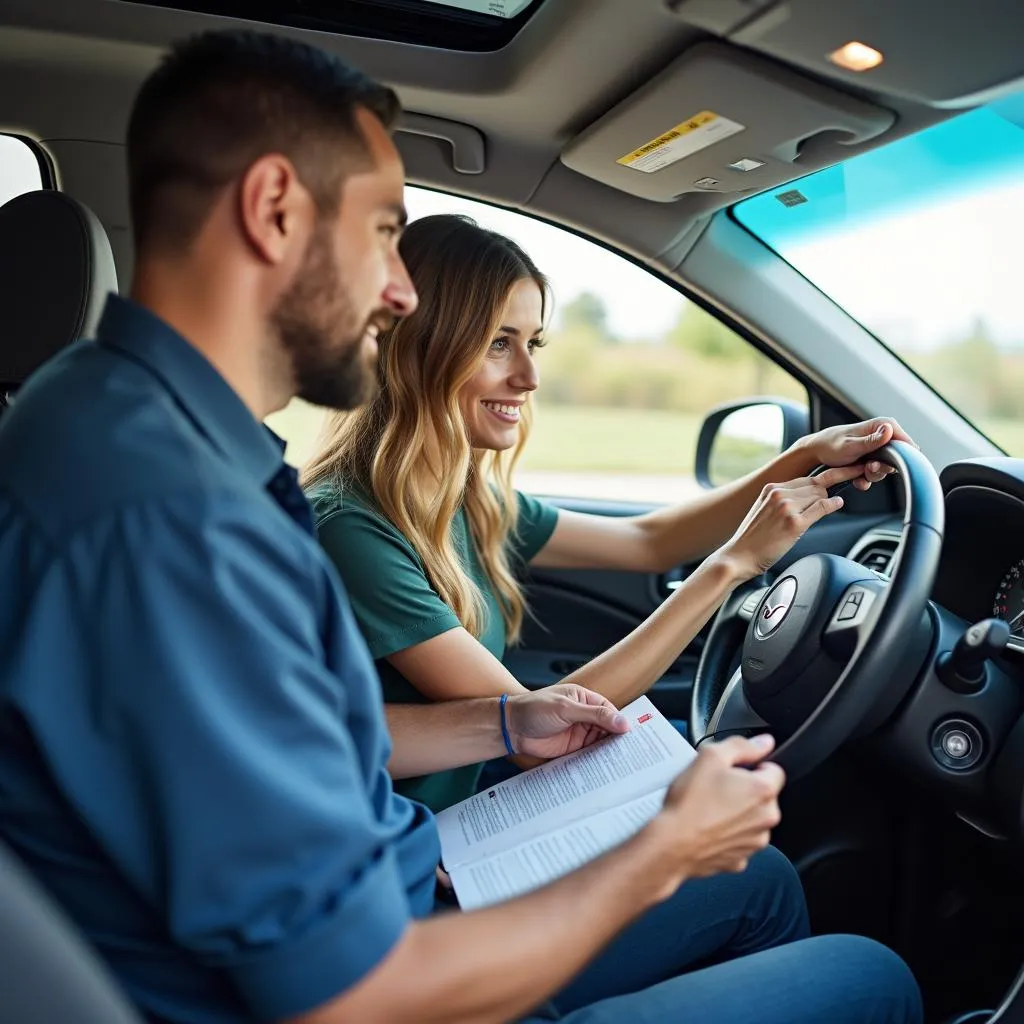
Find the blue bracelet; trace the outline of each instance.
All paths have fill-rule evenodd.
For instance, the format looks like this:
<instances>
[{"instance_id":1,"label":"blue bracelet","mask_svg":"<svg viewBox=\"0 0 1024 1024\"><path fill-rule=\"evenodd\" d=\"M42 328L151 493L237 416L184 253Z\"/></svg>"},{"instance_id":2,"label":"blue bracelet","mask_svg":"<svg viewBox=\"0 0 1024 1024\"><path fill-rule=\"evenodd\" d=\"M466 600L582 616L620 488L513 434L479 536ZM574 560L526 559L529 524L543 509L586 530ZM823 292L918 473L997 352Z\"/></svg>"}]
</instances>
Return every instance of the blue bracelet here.
<instances>
[{"instance_id":1,"label":"blue bracelet","mask_svg":"<svg viewBox=\"0 0 1024 1024\"><path fill-rule=\"evenodd\" d=\"M501 730L506 750L509 755L515 755L515 751L512 745L509 732L507 727L506 708L509 694L503 693L500 698L500 710Z\"/></svg>"}]
</instances>

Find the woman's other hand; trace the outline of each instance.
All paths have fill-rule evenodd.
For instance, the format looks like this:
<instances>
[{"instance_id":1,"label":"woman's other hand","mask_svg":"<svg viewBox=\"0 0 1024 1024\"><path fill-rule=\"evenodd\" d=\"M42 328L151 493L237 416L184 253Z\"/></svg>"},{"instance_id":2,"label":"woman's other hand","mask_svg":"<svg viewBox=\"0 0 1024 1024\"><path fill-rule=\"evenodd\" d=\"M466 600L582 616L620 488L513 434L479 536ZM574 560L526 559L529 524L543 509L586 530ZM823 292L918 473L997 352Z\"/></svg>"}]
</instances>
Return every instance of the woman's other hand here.
<instances>
[{"instance_id":1,"label":"woman's other hand","mask_svg":"<svg viewBox=\"0 0 1024 1024\"><path fill-rule=\"evenodd\" d=\"M893 440L915 443L893 418L878 417L858 423L841 425L824 429L801 439L796 446L806 451L814 466L845 467L860 462L862 473L852 481L854 487L865 491L894 471L893 467L879 461L865 460L870 453L886 445Z\"/></svg>"},{"instance_id":2,"label":"woman's other hand","mask_svg":"<svg viewBox=\"0 0 1024 1024\"><path fill-rule=\"evenodd\" d=\"M837 496L828 497L828 488L852 480L863 479L863 466L854 465L828 469L816 477L804 477L785 483L767 485L733 536L717 553L728 560L735 575L742 580L750 579L765 572L795 544L811 525L842 507L843 499Z\"/></svg>"}]
</instances>

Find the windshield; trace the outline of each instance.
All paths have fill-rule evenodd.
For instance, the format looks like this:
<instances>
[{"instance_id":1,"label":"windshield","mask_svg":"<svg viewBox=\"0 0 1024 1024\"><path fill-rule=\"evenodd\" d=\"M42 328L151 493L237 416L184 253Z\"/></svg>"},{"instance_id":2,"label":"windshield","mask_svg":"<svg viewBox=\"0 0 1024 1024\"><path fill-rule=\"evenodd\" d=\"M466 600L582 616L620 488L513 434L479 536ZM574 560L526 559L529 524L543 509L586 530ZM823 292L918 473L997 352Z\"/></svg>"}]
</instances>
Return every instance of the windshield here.
<instances>
[{"instance_id":1,"label":"windshield","mask_svg":"<svg viewBox=\"0 0 1024 1024\"><path fill-rule=\"evenodd\" d=\"M961 413L1011 455L1024 456L1024 173L1024 98L1024 94L969 112L925 131L734 206L738 220L883 341Z\"/></svg>"}]
</instances>

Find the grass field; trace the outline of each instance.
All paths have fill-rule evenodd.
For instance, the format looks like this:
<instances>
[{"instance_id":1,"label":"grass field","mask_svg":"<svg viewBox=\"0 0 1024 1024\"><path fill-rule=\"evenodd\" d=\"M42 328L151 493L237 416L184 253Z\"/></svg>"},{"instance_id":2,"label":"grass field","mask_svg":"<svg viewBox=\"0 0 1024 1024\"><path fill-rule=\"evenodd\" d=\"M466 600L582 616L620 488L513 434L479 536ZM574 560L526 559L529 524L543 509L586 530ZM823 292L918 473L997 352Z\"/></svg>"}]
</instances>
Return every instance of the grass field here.
<instances>
[{"instance_id":1,"label":"grass field","mask_svg":"<svg viewBox=\"0 0 1024 1024\"><path fill-rule=\"evenodd\" d=\"M520 466L526 472L545 471L679 476L691 475L701 417L668 411L564 406L538 409L533 434ZM289 442L288 457L293 464L301 464L316 450L323 421L323 411L295 402L269 419L267 423ZM1011 453L1024 456L1024 422L988 420L978 425Z\"/></svg>"},{"instance_id":2,"label":"grass field","mask_svg":"<svg viewBox=\"0 0 1024 1024\"><path fill-rule=\"evenodd\" d=\"M523 470L594 471L645 474L692 474L698 434L702 422L699 416L667 411L612 408L563 407L538 408L531 437L520 464Z\"/></svg>"}]
</instances>

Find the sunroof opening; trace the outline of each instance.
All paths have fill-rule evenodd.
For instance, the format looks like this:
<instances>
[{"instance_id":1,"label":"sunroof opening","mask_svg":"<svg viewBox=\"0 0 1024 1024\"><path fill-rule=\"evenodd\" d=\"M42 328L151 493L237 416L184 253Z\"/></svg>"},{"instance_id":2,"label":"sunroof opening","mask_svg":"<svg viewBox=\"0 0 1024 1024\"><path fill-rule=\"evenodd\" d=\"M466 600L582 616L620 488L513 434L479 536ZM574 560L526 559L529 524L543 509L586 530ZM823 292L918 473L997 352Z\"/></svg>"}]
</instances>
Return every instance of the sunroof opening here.
<instances>
[{"instance_id":1,"label":"sunroof opening","mask_svg":"<svg viewBox=\"0 0 1024 1024\"><path fill-rule=\"evenodd\" d=\"M479 14L502 18L513 18L530 6L531 0L427 0L427 2L474 12Z\"/></svg>"},{"instance_id":2,"label":"sunroof opening","mask_svg":"<svg viewBox=\"0 0 1024 1024\"><path fill-rule=\"evenodd\" d=\"M400 42L443 49L484 52L500 49L510 43L544 0L120 0L126 3L191 11L268 24L310 29L323 32Z\"/></svg>"}]
</instances>

